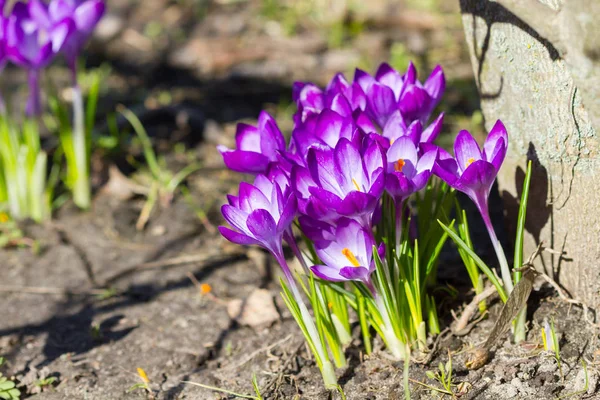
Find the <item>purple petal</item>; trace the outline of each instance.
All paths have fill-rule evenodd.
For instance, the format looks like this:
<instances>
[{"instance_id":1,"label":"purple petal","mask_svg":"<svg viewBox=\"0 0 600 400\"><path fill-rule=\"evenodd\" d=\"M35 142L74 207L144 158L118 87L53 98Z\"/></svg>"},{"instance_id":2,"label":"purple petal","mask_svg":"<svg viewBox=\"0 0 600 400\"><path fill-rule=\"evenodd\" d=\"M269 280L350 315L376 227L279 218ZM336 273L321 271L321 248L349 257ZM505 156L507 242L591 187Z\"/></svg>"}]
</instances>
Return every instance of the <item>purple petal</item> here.
<instances>
[{"instance_id":1,"label":"purple petal","mask_svg":"<svg viewBox=\"0 0 600 400\"><path fill-rule=\"evenodd\" d=\"M257 209L262 209L269 210L271 207L271 203L269 199L259 189L252 185L246 182L241 182L239 186L239 197L240 209L244 212L249 213Z\"/></svg>"},{"instance_id":2,"label":"purple petal","mask_svg":"<svg viewBox=\"0 0 600 400\"><path fill-rule=\"evenodd\" d=\"M52 22L48 13L48 5L44 3L40 0L30 0L28 4L28 11L31 18L38 24L46 29L50 29L52 26Z\"/></svg>"},{"instance_id":3,"label":"purple petal","mask_svg":"<svg viewBox=\"0 0 600 400\"><path fill-rule=\"evenodd\" d=\"M366 72L356 68L354 78L354 82L358 84L366 94L369 90L372 84L376 82L374 78L369 74Z\"/></svg>"},{"instance_id":4,"label":"purple petal","mask_svg":"<svg viewBox=\"0 0 600 400\"><path fill-rule=\"evenodd\" d=\"M398 99L403 85L403 80L401 75L387 63L382 63L378 69L375 78L377 81L386 86L390 87L393 91L396 99Z\"/></svg>"},{"instance_id":5,"label":"purple petal","mask_svg":"<svg viewBox=\"0 0 600 400\"><path fill-rule=\"evenodd\" d=\"M456 183L456 189L461 191L469 195L473 199L474 197L479 198L482 196L486 198L489 194L489 192L496 177L497 172L492 164L483 160L474 161L469 167L468 166Z\"/></svg>"},{"instance_id":6,"label":"purple petal","mask_svg":"<svg viewBox=\"0 0 600 400\"><path fill-rule=\"evenodd\" d=\"M417 70L412 61L410 61L405 74L403 78L404 78L404 84L407 85L413 85L416 83L417 75Z\"/></svg>"},{"instance_id":7,"label":"purple petal","mask_svg":"<svg viewBox=\"0 0 600 400\"><path fill-rule=\"evenodd\" d=\"M266 209L258 209L250 213L246 222L249 230L256 238L256 239L269 245L274 247L269 250L273 250L280 240L280 232L278 232L276 223L272 215Z\"/></svg>"},{"instance_id":8,"label":"purple petal","mask_svg":"<svg viewBox=\"0 0 600 400\"><path fill-rule=\"evenodd\" d=\"M218 228L222 236L231 242L241 245L260 245L261 243L255 239L242 233L236 232L228 228L223 226L219 226Z\"/></svg>"},{"instance_id":9,"label":"purple petal","mask_svg":"<svg viewBox=\"0 0 600 400\"><path fill-rule=\"evenodd\" d=\"M413 141L408 137L404 136L397 139L391 146L387 153L387 157L388 163L394 163L401 159L405 161L409 161L413 166L417 165L418 156L417 154L417 150Z\"/></svg>"},{"instance_id":10,"label":"purple petal","mask_svg":"<svg viewBox=\"0 0 600 400\"><path fill-rule=\"evenodd\" d=\"M386 164L386 158L379 143L373 140L369 145L364 153L363 158L365 168L367 176L371 177L372 173L380 168L385 168Z\"/></svg>"},{"instance_id":11,"label":"purple petal","mask_svg":"<svg viewBox=\"0 0 600 400\"><path fill-rule=\"evenodd\" d=\"M427 170L431 171L438 157L438 149L434 149L424 153L420 158L417 164L417 172L420 173Z\"/></svg>"},{"instance_id":12,"label":"purple petal","mask_svg":"<svg viewBox=\"0 0 600 400\"><path fill-rule=\"evenodd\" d=\"M311 270L318 278L329 281L338 282L348 280L341 276L338 269L330 267L323 265L316 265L312 267L311 266Z\"/></svg>"},{"instance_id":13,"label":"purple petal","mask_svg":"<svg viewBox=\"0 0 600 400\"><path fill-rule=\"evenodd\" d=\"M279 220L277 223L277 230L281 232L284 231L290 227L296 216L297 212L297 199L293 196L289 196L287 200L284 204Z\"/></svg>"},{"instance_id":14,"label":"purple petal","mask_svg":"<svg viewBox=\"0 0 600 400\"><path fill-rule=\"evenodd\" d=\"M482 159L481 151L478 144L469 132L465 130L460 131L455 140L454 147L454 152L460 171L464 171L471 163Z\"/></svg>"},{"instance_id":15,"label":"purple petal","mask_svg":"<svg viewBox=\"0 0 600 400\"><path fill-rule=\"evenodd\" d=\"M341 215L348 216L354 216L366 214L370 213L374 210L376 203L377 199L369 194L357 191L353 191L344 198L341 203L337 208L337 212Z\"/></svg>"},{"instance_id":16,"label":"purple petal","mask_svg":"<svg viewBox=\"0 0 600 400\"><path fill-rule=\"evenodd\" d=\"M407 128L403 117L400 110L396 110L390 115L383 128L382 135L390 139L391 140L395 140L400 137L406 135Z\"/></svg>"},{"instance_id":17,"label":"purple petal","mask_svg":"<svg viewBox=\"0 0 600 400\"><path fill-rule=\"evenodd\" d=\"M441 66L437 65L432 72L426 81L424 87L427 92L431 97L433 106L430 108L432 108L439 102L445 91L446 82L445 81L445 77Z\"/></svg>"},{"instance_id":18,"label":"purple petal","mask_svg":"<svg viewBox=\"0 0 600 400\"><path fill-rule=\"evenodd\" d=\"M344 95L350 103L352 110L358 110L365 111L367 104L367 98L365 93L358 83L353 83L344 91Z\"/></svg>"},{"instance_id":19,"label":"purple petal","mask_svg":"<svg viewBox=\"0 0 600 400\"><path fill-rule=\"evenodd\" d=\"M416 146L419 142L420 142L423 130L423 126L421 122L418 120L416 120L411 123L407 129L406 134L406 136L410 138Z\"/></svg>"},{"instance_id":20,"label":"purple petal","mask_svg":"<svg viewBox=\"0 0 600 400\"><path fill-rule=\"evenodd\" d=\"M418 191L424 188L426 185L431 175L431 170L424 170L424 171L417 174L412 180L412 182L414 186L414 191Z\"/></svg>"},{"instance_id":21,"label":"purple petal","mask_svg":"<svg viewBox=\"0 0 600 400\"><path fill-rule=\"evenodd\" d=\"M368 281L369 279L370 272L367 268L361 267L356 267L351 266L342 268L339 272L339 275L349 280Z\"/></svg>"},{"instance_id":22,"label":"purple petal","mask_svg":"<svg viewBox=\"0 0 600 400\"><path fill-rule=\"evenodd\" d=\"M337 176L343 179L337 181L341 187L349 186L353 187L354 183L351 181L353 180L360 186L365 183L364 180L364 175L362 167L362 156L356 147L348 139L341 139L335 149L334 152L335 171Z\"/></svg>"},{"instance_id":23,"label":"purple petal","mask_svg":"<svg viewBox=\"0 0 600 400\"><path fill-rule=\"evenodd\" d=\"M59 53L68 39L76 30L75 22L70 18L65 18L63 21L56 25L50 30L49 34L52 45L52 51L55 53Z\"/></svg>"},{"instance_id":24,"label":"purple petal","mask_svg":"<svg viewBox=\"0 0 600 400\"><path fill-rule=\"evenodd\" d=\"M216 147L223 157L225 165L230 169L237 172L255 174L265 173L269 164L269 159L260 153L248 151L234 150L230 150L221 145Z\"/></svg>"},{"instance_id":25,"label":"purple petal","mask_svg":"<svg viewBox=\"0 0 600 400\"><path fill-rule=\"evenodd\" d=\"M236 140L236 146L238 150L250 151L258 153L262 152L260 143L261 139L259 130L255 127L244 123L238 123L236 129L235 142Z\"/></svg>"},{"instance_id":26,"label":"purple petal","mask_svg":"<svg viewBox=\"0 0 600 400\"><path fill-rule=\"evenodd\" d=\"M285 151L286 146L284 137L278 127L276 122L271 115L264 111L262 111L259 116L258 123L258 129L260 136L260 149L263 154L268 157L272 161L276 160L277 151Z\"/></svg>"},{"instance_id":27,"label":"purple petal","mask_svg":"<svg viewBox=\"0 0 600 400\"><path fill-rule=\"evenodd\" d=\"M368 106L373 117L381 127L385 126L388 118L396 109L396 102L394 92L390 88L379 83L373 83L367 92Z\"/></svg>"},{"instance_id":28,"label":"purple petal","mask_svg":"<svg viewBox=\"0 0 600 400\"><path fill-rule=\"evenodd\" d=\"M412 85L407 88L402 95L399 103L399 107L404 117L411 121L422 117L423 115L427 116L429 112L429 107L431 99L426 90L415 85Z\"/></svg>"},{"instance_id":29,"label":"purple petal","mask_svg":"<svg viewBox=\"0 0 600 400\"><path fill-rule=\"evenodd\" d=\"M413 184L404 174L400 173L393 172L388 174L386 178L386 184L385 186L388 193L397 200L402 200L406 198L416 191Z\"/></svg>"},{"instance_id":30,"label":"purple petal","mask_svg":"<svg viewBox=\"0 0 600 400\"><path fill-rule=\"evenodd\" d=\"M344 117L350 117L352 114L352 109L350 104L343 94L336 94L332 101L330 109L334 111L340 115Z\"/></svg>"},{"instance_id":31,"label":"purple petal","mask_svg":"<svg viewBox=\"0 0 600 400\"><path fill-rule=\"evenodd\" d=\"M233 227L241 231L247 231L246 228L247 227L246 222L248 214L242 211L238 208L228 204L224 204L221 208L221 212L226 221Z\"/></svg>"},{"instance_id":32,"label":"purple petal","mask_svg":"<svg viewBox=\"0 0 600 400\"><path fill-rule=\"evenodd\" d=\"M421 142L426 143L433 143L441 131L444 117L443 111L423 132L421 136Z\"/></svg>"},{"instance_id":33,"label":"purple petal","mask_svg":"<svg viewBox=\"0 0 600 400\"><path fill-rule=\"evenodd\" d=\"M508 135L505 126L499 119L493 127L487 137L484 144L484 156L487 161L491 161L496 155L496 151L498 150L497 143L501 141L503 142L505 147L507 146L508 142Z\"/></svg>"},{"instance_id":34,"label":"purple petal","mask_svg":"<svg viewBox=\"0 0 600 400\"><path fill-rule=\"evenodd\" d=\"M350 137L352 129L353 128L350 120L329 109L325 109L319 116L316 124L315 135L332 148L336 146L341 137Z\"/></svg>"},{"instance_id":35,"label":"purple petal","mask_svg":"<svg viewBox=\"0 0 600 400\"><path fill-rule=\"evenodd\" d=\"M459 178L458 166L455 159L451 158L440 159L435 163L433 169L433 173L449 185L455 187L456 183Z\"/></svg>"},{"instance_id":36,"label":"purple petal","mask_svg":"<svg viewBox=\"0 0 600 400\"><path fill-rule=\"evenodd\" d=\"M74 14L74 18L78 31L87 35L91 33L105 12L105 3L101 0L88 0L77 7Z\"/></svg>"},{"instance_id":37,"label":"purple petal","mask_svg":"<svg viewBox=\"0 0 600 400\"><path fill-rule=\"evenodd\" d=\"M318 200L321 204L329 209L333 209L333 210L337 209L340 205L342 200L339 196L325 189L318 187L310 187L309 190L314 200Z\"/></svg>"}]
</instances>

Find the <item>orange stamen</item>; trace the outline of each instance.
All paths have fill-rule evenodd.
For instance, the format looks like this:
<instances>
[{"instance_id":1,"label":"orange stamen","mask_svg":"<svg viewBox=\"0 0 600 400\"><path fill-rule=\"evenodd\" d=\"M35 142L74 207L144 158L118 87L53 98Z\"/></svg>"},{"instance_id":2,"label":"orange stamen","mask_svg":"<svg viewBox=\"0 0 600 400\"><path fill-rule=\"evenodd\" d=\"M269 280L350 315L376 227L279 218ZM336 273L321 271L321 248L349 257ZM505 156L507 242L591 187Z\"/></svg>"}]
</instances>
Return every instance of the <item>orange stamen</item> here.
<instances>
[{"instance_id":1,"label":"orange stamen","mask_svg":"<svg viewBox=\"0 0 600 400\"><path fill-rule=\"evenodd\" d=\"M346 248L345 247L342 251L342 253L349 261L353 266L358 267L360 266L360 263L350 249Z\"/></svg>"},{"instance_id":2,"label":"orange stamen","mask_svg":"<svg viewBox=\"0 0 600 400\"><path fill-rule=\"evenodd\" d=\"M476 160L472 157L468 159L466 165L467 168L469 166Z\"/></svg>"},{"instance_id":3,"label":"orange stamen","mask_svg":"<svg viewBox=\"0 0 600 400\"><path fill-rule=\"evenodd\" d=\"M402 172L402 170L405 164L405 162L403 159L399 159L395 164L394 166L394 170L397 172Z\"/></svg>"}]
</instances>

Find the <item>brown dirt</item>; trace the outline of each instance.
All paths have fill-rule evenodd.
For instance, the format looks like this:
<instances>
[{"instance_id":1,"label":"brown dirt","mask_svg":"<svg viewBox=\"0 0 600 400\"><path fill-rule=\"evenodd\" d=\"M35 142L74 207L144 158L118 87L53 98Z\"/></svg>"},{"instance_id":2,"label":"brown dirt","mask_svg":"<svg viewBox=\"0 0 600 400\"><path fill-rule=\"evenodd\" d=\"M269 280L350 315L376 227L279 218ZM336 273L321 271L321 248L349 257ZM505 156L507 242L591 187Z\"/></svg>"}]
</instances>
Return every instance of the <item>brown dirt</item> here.
<instances>
[{"instance_id":1,"label":"brown dirt","mask_svg":"<svg viewBox=\"0 0 600 400\"><path fill-rule=\"evenodd\" d=\"M0 321L0 355L8 359L0 371L15 378L25 397L43 400L66 399L142 399L150 396L142 390L127 391L140 380L135 370L139 367L147 372L156 399L202 399L229 398L181 381L193 381L251 395L254 373L266 399L320 399L339 398L322 390L319 371L305 347L299 330L281 301L276 276L278 271L263 253L229 244L200 220L180 195L171 206L155 210L144 232L135 230L143 199L121 201L99 191L90 212L81 214L67 205L58 212L53 223L43 226L24 224L25 235L41 243L41 253L35 254L29 249L0 249L2 286L68 290L79 294L36 294L21 290L1 292L3 306ZM391 43L404 43L426 70L439 61L448 69L449 92L443 107L451 113L445 128L454 131L457 124L482 129L471 115L477 108L470 65L460 44L463 39L457 7L438 4L434 11L412 6L414 2L390 12L370 15L366 29L339 48L329 48L323 32L301 26L295 36L272 36L260 14L260 2L214 2L202 9L200 2L151 0L140 5L109 0L115 31L92 45L91 63L109 62L114 69L103 99L104 111L112 110L116 101L138 108L159 152L168 156L169 166L180 167L194 158L204 166L187 181L196 205L206 211L211 224L221 223L218 208L224 193L234 190L240 177L224 171L214 145L220 143L232 145L235 121L255 117L263 107L285 114L292 79L315 80L322 84L337 70L347 70L366 59L373 65L390 57ZM531 327L527 346L513 346L506 340L498 345L489 364L477 372L464 369L465 350L484 341L499 311L499 304L492 305L490 318L479 323L467 336L446 338L429 364L410 363L411 397L424 399L445 397L414 382L420 381L439 388L424 372L433 371L452 354L456 384L462 383L465 399L547 399L582 391L585 380L580 360L588 360L588 390L578 398L599 398L598 333L583 321L581 312L543 291L535 292L530 304ZM390 362L380 350L365 358L355 325L355 340L347 351L349 367L339 372L339 379L348 399L404 399L403 365ZM246 299L257 288L269 289L281 315L274 324L256 329L238 325L226 312L229 299ZM539 350L541 322L553 316L561 339L561 369L553 357ZM143 33L157 15L183 30L183 34L160 36L151 40ZM95 186L105 183L107 166L113 161L128 173L124 155L96 155ZM455 273L442 270L457 265L451 256L440 268L453 284L461 283ZM211 284L211 294L202 296L189 276L190 272L201 283ZM470 296L462 294L444 308L446 316ZM40 388L35 384L45 377L57 377L52 387ZM187 156L172 151L179 140L187 145ZM157 100L165 89L173 95L167 106ZM112 296L97 295L99 286L116 290ZM139 156L135 146L127 146L127 153ZM182 111L189 124L179 123ZM188 255L196 261L181 262Z\"/></svg>"}]
</instances>

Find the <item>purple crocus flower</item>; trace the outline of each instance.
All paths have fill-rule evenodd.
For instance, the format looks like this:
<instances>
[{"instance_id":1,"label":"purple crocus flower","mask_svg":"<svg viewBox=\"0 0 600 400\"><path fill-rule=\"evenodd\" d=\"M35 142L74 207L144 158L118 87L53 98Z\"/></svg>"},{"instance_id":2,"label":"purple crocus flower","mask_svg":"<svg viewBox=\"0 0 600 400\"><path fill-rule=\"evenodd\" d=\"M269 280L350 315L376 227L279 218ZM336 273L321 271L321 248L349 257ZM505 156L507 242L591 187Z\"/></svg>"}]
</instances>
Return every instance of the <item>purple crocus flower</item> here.
<instances>
[{"instance_id":1,"label":"purple crocus flower","mask_svg":"<svg viewBox=\"0 0 600 400\"><path fill-rule=\"evenodd\" d=\"M444 113L441 113L424 131L422 122L418 120L414 121L407 126L403 117L399 110L398 111L393 112L383 128L382 135L388 138L392 142L403 136L408 136L415 144L420 143L433 143L441 131L444 117Z\"/></svg>"},{"instance_id":2,"label":"purple crocus flower","mask_svg":"<svg viewBox=\"0 0 600 400\"><path fill-rule=\"evenodd\" d=\"M345 138L340 139L335 149L310 148L307 155L307 167L295 166L292 170L291 181L298 198L300 211L314 218L332 221L340 216L344 216L356 219L366 227L371 227L371 218L384 189L385 181L385 155L378 142L365 137L364 152L354 143Z\"/></svg>"},{"instance_id":3,"label":"purple crocus flower","mask_svg":"<svg viewBox=\"0 0 600 400\"><path fill-rule=\"evenodd\" d=\"M345 116L349 116L356 110L365 110L367 102L366 95L360 86L356 83L349 83L341 73L337 73L324 90L311 83L299 82L295 82L293 86L293 99L296 103L298 107L298 111L294 117L294 119L297 124L305 122L313 114L318 114L325 109L329 108Z\"/></svg>"},{"instance_id":4,"label":"purple crocus flower","mask_svg":"<svg viewBox=\"0 0 600 400\"><path fill-rule=\"evenodd\" d=\"M489 216L488 199L490 191L507 152L508 138L506 128L499 119L491 130L485 141L482 152L478 144L469 132L464 130L459 133L455 141L454 147L455 159L446 152L441 150L433 172L452 187L470 197L477 207L483 219L491 239L499 261L503 280L508 293L512 291L513 286L507 261L504 252L496 235Z\"/></svg>"},{"instance_id":5,"label":"purple crocus flower","mask_svg":"<svg viewBox=\"0 0 600 400\"><path fill-rule=\"evenodd\" d=\"M41 111L41 106L39 90L39 71L48 64L56 54L60 52L75 29L75 24L70 17L66 17L49 28L40 24L30 11L35 8L32 2L27 4L20 2L15 4L11 14L7 19L5 37L6 54L10 61L29 70L29 78L30 94L26 109L28 115L38 115Z\"/></svg>"},{"instance_id":6,"label":"purple crocus flower","mask_svg":"<svg viewBox=\"0 0 600 400\"><path fill-rule=\"evenodd\" d=\"M30 0L29 5L30 14L40 26L47 30L51 30L62 21L66 18L72 19L75 25L75 29L66 41L62 50L71 69L75 72L77 56L91 35L95 27L105 12L105 5L103 0L52 0L48 5L41 0Z\"/></svg>"},{"instance_id":7,"label":"purple crocus flower","mask_svg":"<svg viewBox=\"0 0 600 400\"><path fill-rule=\"evenodd\" d=\"M403 76L386 63L381 64L374 77L359 69L356 70L354 82L359 84L367 96L367 111L380 127L384 127L390 117L396 110L400 111L407 124L415 120L419 120L423 123L427 122L431 113L439 102L445 90L445 78L441 67L437 65L424 84L418 82L416 69L411 61L406 72Z\"/></svg>"},{"instance_id":8,"label":"purple crocus flower","mask_svg":"<svg viewBox=\"0 0 600 400\"><path fill-rule=\"evenodd\" d=\"M217 147L219 151L222 155L226 166L230 169L238 172L254 174L260 174L265 173L270 163L277 161L279 154L286 151L286 145L285 140L275 120L267 112L263 111L259 115L257 127L242 123L238 124L236 135L236 150L231 150L226 147L221 145Z\"/></svg>"},{"instance_id":9,"label":"purple crocus flower","mask_svg":"<svg viewBox=\"0 0 600 400\"><path fill-rule=\"evenodd\" d=\"M253 185L245 182L240 183L239 196L228 195L228 204L223 205L221 210L224 217L235 230L223 226L219 227L221 234L227 239L235 243L243 245L259 245L270 251L279 260L283 257L282 244L283 233L291 226L296 214L296 200L289 189L284 194L279 185L263 175L257 175Z\"/></svg>"},{"instance_id":10,"label":"purple crocus flower","mask_svg":"<svg viewBox=\"0 0 600 400\"><path fill-rule=\"evenodd\" d=\"M370 277L376 268L373 257L373 247L376 243L371 231L354 220L346 218L340 218L333 226L306 218L300 218L303 231L314 243L316 254L324 264L311 267L311 271L318 277L322 279L336 282L352 280L364 282L374 294L375 292ZM383 244L379 248L378 252L381 258L385 258L385 248Z\"/></svg>"}]
</instances>

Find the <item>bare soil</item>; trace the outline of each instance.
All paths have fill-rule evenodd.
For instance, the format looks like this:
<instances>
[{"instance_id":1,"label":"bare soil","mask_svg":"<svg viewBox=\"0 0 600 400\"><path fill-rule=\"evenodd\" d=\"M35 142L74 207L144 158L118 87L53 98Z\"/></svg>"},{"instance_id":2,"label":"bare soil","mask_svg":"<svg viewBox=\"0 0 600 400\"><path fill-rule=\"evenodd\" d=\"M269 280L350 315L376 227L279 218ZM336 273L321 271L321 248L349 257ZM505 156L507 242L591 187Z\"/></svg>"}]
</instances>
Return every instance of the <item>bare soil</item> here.
<instances>
[{"instance_id":1,"label":"bare soil","mask_svg":"<svg viewBox=\"0 0 600 400\"><path fill-rule=\"evenodd\" d=\"M82 214L67 203L47 225L22 224L24 234L41 245L38 254L29 248L1 249L0 355L7 358L0 371L16 380L25 398L45 400L64 399L197 399L234 398L183 382L192 381L248 395L253 394L251 381L254 374L265 399L339 399L339 395L323 390L319 371L303 343L301 333L281 300L277 280L278 269L262 251L245 249L224 241L213 228L222 221L218 211L225 194L236 189L240 176L224 170L214 145L232 145L236 121L255 118L262 107L285 116L293 79L314 80L323 85L337 70L347 71L366 60L373 65L390 58L392 43L403 43L426 71L439 61L447 70L450 89L443 107L449 114L445 128L452 133L458 125L481 131L480 121L473 117L478 105L470 64L464 47L457 5L436 4L429 9L404 1L388 12L368 14L363 30L335 48L316 27L299 25L293 36L272 33L277 27L266 20L259 1L214 2L152 0L141 2L109 0L109 21L90 49L89 64L109 63L113 69L101 107L100 118L120 101L132 107L145 123L159 152L174 170L195 160L203 167L186 181L196 207L207 213L201 220L183 196L177 195L171 205L156 208L142 232L134 227L144 202L140 196L123 200L105 188L109 166L115 164L126 174L135 172L127 157L141 158L138 147L128 142L121 154L96 153L94 164L95 201L91 211ZM489 315L464 336L445 335L428 364L410 363L409 386L412 399L452 398L417 382L441 389L440 384L424 375L452 356L455 397L467 399L503 399L600 398L600 360L598 331L584 320L581 309L569 306L544 286L530 298L528 342L517 347L506 336L498 342L489 364L474 372L463 367L469 348L484 342L501 308L497 300L492 302ZM356 325L354 341L347 350L349 366L339 372L339 381L348 399L404 399L403 364L389 361L377 341L375 354L364 356ZM253 328L241 324L227 311L230 300L246 300L256 288L268 289L278 310L276 322ZM459 296L445 299L440 312L447 326L451 321L450 310L459 310L471 298L455 255L448 255L440 266L440 281L458 287ZM560 360L540 349L543 319L554 319L560 339ZM141 381L135 368L145 369L152 392L130 388ZM155 32L147 26L159 18L162 30ZM40 387L40 379L56 377L54 384ZM211 292L203 295L197 283L210 285ZM167 90L171 96L166 105L160 95ZM17 70L8 70L8 75L22 80ZM185 154L176 150L178 142L185 144Z\"/></svg>"}]
</instances>

